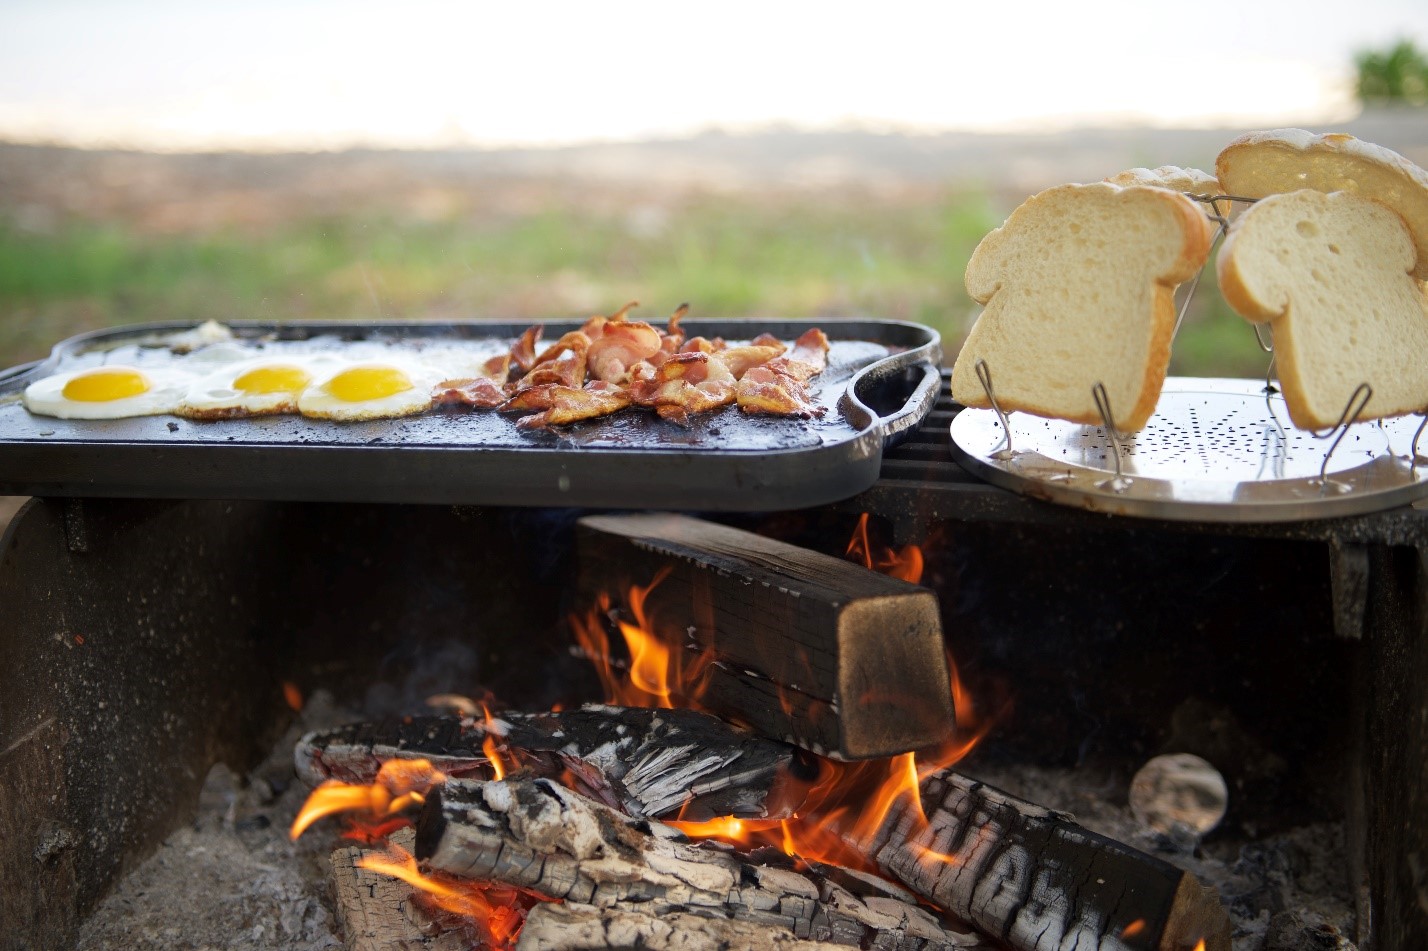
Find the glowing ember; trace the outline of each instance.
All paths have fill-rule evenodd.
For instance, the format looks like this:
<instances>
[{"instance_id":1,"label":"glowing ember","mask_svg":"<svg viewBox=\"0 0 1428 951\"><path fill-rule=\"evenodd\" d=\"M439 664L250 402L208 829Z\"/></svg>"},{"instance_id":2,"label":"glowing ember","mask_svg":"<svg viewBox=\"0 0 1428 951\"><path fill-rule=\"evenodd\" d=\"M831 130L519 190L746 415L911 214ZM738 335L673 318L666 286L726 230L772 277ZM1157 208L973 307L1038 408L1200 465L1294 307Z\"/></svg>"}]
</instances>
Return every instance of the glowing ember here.
<instances>
[{"instance_id":1,"label":"glowing ember","mask_svg":"<svg viewBox=\"0 0 1428 951\"><path fill-rule=\"evenodd\" d=\"M396 878L418 889L432 906L461 917L477 929L481 943L498 950L511 948L524 922L526 909L534 902L523 902L520 891L505 887L480 884L447 876L429 875L421 872L414 857L396 845L388 844L389 857L365 855L356 862L358 867Z\"/></svg>"},{"instance_id":2,"label":"glowing ember","mask_svg":"<svg viewBox=\"0 0 1428 951\"><path fill-rule=\"evenodd\" d=\"M296 684L290 681L285 681L282 685L283 692L286 703L290 708L296 712L300 712L304 704L304 699L300 690Z\"/></svg>"},{"instance_id":3,"label":"glowing ember","mask_svg":"<svg viewBox=\"0 0 1428 951\"><path fill-rule=\"evenodd\" d=\"M383 764L374 783L367 785L328 781L315 788L296 817L290 831L291 838L296 839L316 821L329 815L352 813L370 822L385 822L411 806L422 804L430 788L445 781L446 776L424 759L392 759Z\"/></svg>"},{"instance_id":4,"label":"glowing ember","mask_svg":"<svg viewBox=\"0 0 1428 951\"><path fill-rule=\"evenodd\" d=\"M1124 939L1132 938L1140 934L1145 930L1146 924L1144 919L1136 919L1127 925L1121 932L1120 937Z\"/></svg>"}]
</instances>

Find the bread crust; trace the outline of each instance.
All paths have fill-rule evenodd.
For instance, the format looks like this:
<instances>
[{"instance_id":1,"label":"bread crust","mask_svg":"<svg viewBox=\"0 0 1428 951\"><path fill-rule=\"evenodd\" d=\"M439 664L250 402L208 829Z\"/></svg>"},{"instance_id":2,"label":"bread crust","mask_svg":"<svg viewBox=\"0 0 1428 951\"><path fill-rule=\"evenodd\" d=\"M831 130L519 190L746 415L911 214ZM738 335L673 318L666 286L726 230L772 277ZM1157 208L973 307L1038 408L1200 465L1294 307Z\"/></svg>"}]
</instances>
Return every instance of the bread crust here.
<instances>
[{"instance_id":1,"label":"bread crust","mask_svg":"<svg viewBox=\"0 0 1428 951\"><path fill-rule=\"evenodd\" d=\"M1191 167L1161 166L1154 169L1139 167L1126 170L1104 179L1109 183L1124 186L1138 185L1164 188L1184 194L1211 198L1223 194L1217 179L1202 170ZM1219 218L1211 217L1218 214L1228 215L1232 210L1232 202L1221 202L1218 210L1213 203L1196 201L1196 205L1203 214L1208 240L1212 242L1220 226Z\"/></svg>"},{"instance_id":2,"label":"bread crust","mask_svg":"<svg viewBox=\"0 0 1428 951\"><path fill-rule=\"evenodd\" d=\"M1309 188L1325 192L1348 191L1387 206L1403 218L1412 233L1418 256L1414 276L1420 280L1428 280L1428 172L1391 150L1343 133L1316 134L1302 129L1277 129L1243 134L1224 148L1216 159L1216 176L1225 193L1254 199Z\"/></svg>"},{"instance_id":3,"label":"bread crust","mask_svg":"<svg viewBox=\"0 0 1428 951\"><path fill-rule=\"evenodd\" d=\"M990 402L975 375L975 362L986 356L1001 409L1091 425L1102 423L1090 395L1096 372L1089 370L1073 397L1059 402L1032 381L1012 386L997 374L997 354L1005 356L1010 348L1027 351L1060 374L1076 375L1065 363L1070 345L1037 338L1037 327L1046 325L1032 305L1011 296L995 309L991 304L998 293L1019 293L1024 288L1007 288L1000 265L1013 232L1046 223L1049 215L1129 215L1139 224L1154 216L1177 237L1177 247L1146 276L1144 312L1138 317L1123 309L1116 312L1121 319L1144 320L1147 330L1143 352L1131 355L1140 367L1128 406L1111 399L1117 427L1128 432L1142 428L1153 413L1167 372L1175 321L1174 288L1194 276L1207 260L1212 238L1199 203L1163 186L1122 186L1106 183L1056 186L1030 198L978 245L968 264L965 279L970 296L988 306L979 317L953 368L953 397L967 406L990 408ZM1138 253L1136 237L1121 238L1115 248L1098 251L1097 265L1113 268L1122 255ZM1112 300L1114 308L1139 308L1133 300ZM1067 253L1062 248L1047 246L1046 257ZM1104 280L1096 289L1115 290Z\"/></svg>"}]
</instances>

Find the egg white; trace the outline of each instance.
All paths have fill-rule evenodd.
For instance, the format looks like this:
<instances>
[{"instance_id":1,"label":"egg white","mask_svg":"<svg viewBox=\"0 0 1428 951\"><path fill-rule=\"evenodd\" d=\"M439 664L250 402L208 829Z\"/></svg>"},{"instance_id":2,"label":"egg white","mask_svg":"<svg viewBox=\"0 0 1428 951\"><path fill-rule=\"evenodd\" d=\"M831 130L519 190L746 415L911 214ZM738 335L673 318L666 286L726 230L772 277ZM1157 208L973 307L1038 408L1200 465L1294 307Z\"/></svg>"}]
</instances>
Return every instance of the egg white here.
<instances>
[{"instance_id":1,"label":"egg white","mask_svg":"<svg viewBox=\"0 0 1428 951\"><path fill-rule=\"evenodd\" d=\"M424 412L433 405L433 388L445 378L442 370L412 362L385 359L346 364L328 373L308 387L298 399L298 409L304 416L343 421L366 420L407 416ZM411 384L410 388L384 396L358 399L344 399L329 388L339 376L353 370L399 370Z\"/></svg>"},{"instance_id":2,"label":"egg white","mask_svg":"<svg viewBox=\"0 0 1428 951\"><path fill-rule=\"evenodd\" d=\"M298 412L299 397L313 382L330 374L343 363L332 355L292 355L262 357L225 366L204 376L193 383L175 411L177 415L198 419L233 418ZM238 382L252 372L290 367L301 371L306 377L297 388L265 393L246 392L238 387Z\"/></svg>"},{"instance_id":3,"label":"egg white","mask_svg":"<svg viewBox=\"0 0 1428 951\"><path fill-rule=\"evenodd\" d=\"M192 375L178 370L141 368L127 365L108 365L52 375L29 385L24 392L23 403L31 413L65 419L101 420L165 414L173 412L185 394L193 379ZM64 395L65 387L77 377L100 371L114 371L135 372L148 382L148 390L131 395L102 400L79 400Z\"/></svg>"}]
</instances>

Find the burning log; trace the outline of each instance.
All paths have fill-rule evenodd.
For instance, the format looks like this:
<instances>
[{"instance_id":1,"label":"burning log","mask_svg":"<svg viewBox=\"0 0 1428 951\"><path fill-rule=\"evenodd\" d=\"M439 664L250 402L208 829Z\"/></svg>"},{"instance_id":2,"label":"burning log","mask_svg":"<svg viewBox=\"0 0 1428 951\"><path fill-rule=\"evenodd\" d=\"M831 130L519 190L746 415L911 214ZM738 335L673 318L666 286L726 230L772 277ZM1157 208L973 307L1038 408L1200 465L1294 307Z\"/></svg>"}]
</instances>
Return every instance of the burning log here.
<instances>
[{"instance_id":1,"label":"burning log","mask_svg":"<svg viewBox=\"0 0 1428 951\"><path fill-rule=\"evenodd\" d=\"M361 867L357 864L364 855L377 853L353 845L335 850L330 858L332 887L336 901L336 915L347 951L463 951L470 946L460 934L453 931L431 934L431 920L412 904L412 887L397 879Z\"/></svg>"},{"instance_id":2,"label":"burning log","mask_svg":"<svg viewBox=\"0 0 1428 951\"><path fill-rule=\"evenodd\" d=\"M950 739L955 720L936 595L930 591L832 557L717 524L673 515L589 516L580 520L578 537L582 589L591 594L618 589L633 580L661 579L647 596L648 613L660 620L662 629L689 632L686 643L669 645L713 658L698 704L734 715L769 736L777 736L824 755L843 760L876 758L934 746Z\"/></svg>"},{"instance_id":3,"label":"burning log","mask_svg":"<svg viewBox=\"0 0 1428 951\"><path fill-rule=\"evenodd\" d=\"M516 764L538 775L557 777L568 768L578 786L602 802L636 817L678 815L697 822L724 815L752 818L785 818L799 803L785 786L811 774L797 749L736 728L716 717L695 711L622 708L592 705L576 710L535 714L507 712L488 721L454 717L416 717L350 725L307 735L296 745L295 760L298 774L312 784L331 778L350 783L372 783L382 762L397 758L423 758L448 775L484 774L488 769L488 737L500 737Z\"/></svg>"},{"instance_id":4,"label":"burning log","mask_svg":"<svg viewBox=\"0 0 1428 951\"><path fill-rule=\"evenodd\" d=\"M1200 885L1194 876L1164 861L1076 825L1071 816L1037 806L950 771L942 771L922 781L920 807L903 800L889 814L874 842L861 844L884 872L951 914L1022 951L1054 951L1068 947L1117 948L1192 951L1202 939L1204 951L1230 951L1230 922L1213 890Z\"/></svg>"},{"instance_id":5,"label":"burning log","mask_svg":"<svg viewBox=\"0 0 1428 951\"><path fill-rule=\"evenodd\" d=\"M923 949L989 948L980 938L948 928L919 906L878 898L862 899L829 877L761 864L739 853L695 846L668 825L628 817L548 780L486 782L451 780L429 797L417 822L416 855L431 868L451 874L504 883L567 902L567 912L541 911L541 917L566 918L580 929L570 938L547 937L556 923L540 924L521 947L589 947L598 936L636 946L641 932L656 935L673 914L707 921L697 926L709 939L699 946L722 946L717 939L727 923L797 938L860 947ZM736 946L775 948L787 946L769 936L764 941L735 941Z\"/></svg>"}]
</instances>

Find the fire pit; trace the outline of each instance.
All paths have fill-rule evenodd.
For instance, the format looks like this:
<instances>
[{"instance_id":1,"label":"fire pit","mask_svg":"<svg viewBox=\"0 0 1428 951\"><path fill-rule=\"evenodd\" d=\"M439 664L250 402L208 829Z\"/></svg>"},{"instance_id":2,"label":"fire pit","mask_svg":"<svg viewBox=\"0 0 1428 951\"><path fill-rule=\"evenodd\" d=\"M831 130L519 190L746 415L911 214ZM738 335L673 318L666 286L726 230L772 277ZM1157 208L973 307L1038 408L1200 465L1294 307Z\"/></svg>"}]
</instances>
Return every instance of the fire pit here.
<instances>
[{"instance_id":1,"label":"fire pit","mask_svg":"<svg viewBox=\"0 0 1428 951\"><path fill-rule=\"evenodd\" d=\"M259 502L50 499L31 502L10 525L0 562L0 601L9 608L0 716L4 729L1 895L7 947L62 946L122 875L191 815L209 765L220 760L243 774L268 755L291 716L283 684L306 696L323 688L363 719L403 712L426 696L484 686L515 708L533 711L600 693L595 673L572 651L568 617L590 608L582 580L575 510ZM1413 509L1314 523L1224 526L1114 519L1048 506L977 482L951 462L946 443L953 406L943 402L909 441L886 456L878 483L851 500L810 510L720 517L720 521L830 556L841 556L862 514L871 513L872 556L918 544L943 633L973 698L1014 698L963 770L1007 786L1017 781L1017 764L1029 764L1045 805L1077 804L1074 791L1053 802L1043 780L1057 770L1111 777L1123 792L1134 769L1161 751L1199 753L1230 780L1230 812L1197 861L1214 852L1215 835L1253 844L1299 829L1344 828L1343 856L1360 947L1411 949L1425 942L1425 777L1422 517ZM755 689L730 675L724 694ZM852 738L824 731L824 750ZM1295 911L1265 902L1266 917ZM1254 895L1227 896L1253 911Z\"/></svg>"}]
</instances>

